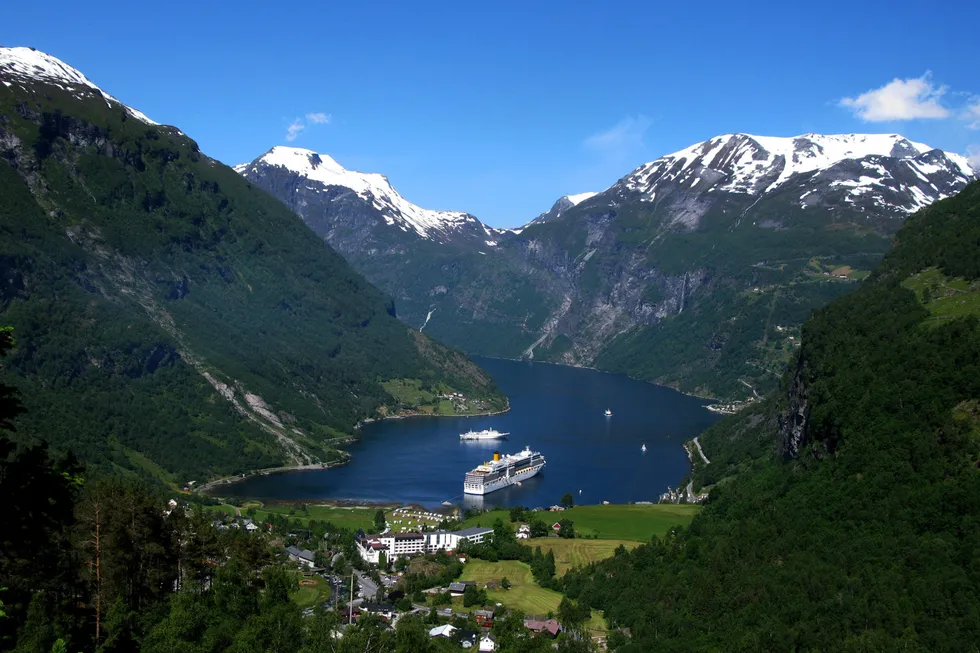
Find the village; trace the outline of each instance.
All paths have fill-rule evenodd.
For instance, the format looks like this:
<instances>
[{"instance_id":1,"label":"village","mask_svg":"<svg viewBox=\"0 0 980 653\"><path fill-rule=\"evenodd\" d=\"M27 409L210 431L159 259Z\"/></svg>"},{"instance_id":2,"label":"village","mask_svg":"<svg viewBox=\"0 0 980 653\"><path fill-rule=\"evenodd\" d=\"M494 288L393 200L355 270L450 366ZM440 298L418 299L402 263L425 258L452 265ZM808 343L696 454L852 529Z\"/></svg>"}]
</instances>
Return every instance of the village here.
<instances>
[{"instance_id":1,"label":"village","mask_svg":"<svg viewBox=\"0 0 980 653\"><path fill-rule=\"evenodd\" d=\"M578 561L566 544L574 542L575 552L595 548L601 558L612 554L614 546L635 546L637 541L598 539L598 532L576 534L574 523L565 515L601 510L616 516L624 509L646 513L658 507L648 503L625 506L602 505L573 508L569 494L561 504L535 509L518 508L463 515L458 510L435 512L418 507L401 506L387 509L246 507L212 512L214 528L263 539L280 562L292 570L297 582L297 599L307 616L324 609L337 615L336 637L342 638L346 629L364 618L376 619L393 628L409 614L424 621L429 637L451 647L476 651L498 651L497 624L505 623L511 632L517 621L525 636L560 641L564 638L589 638L602 648L608 633L600 613L583 611L568 624L561 615L575 613L570 602L554 589L555 574ZM360 522L344 521L346 514L360 516Z\"/></svg>"}]
</instances>

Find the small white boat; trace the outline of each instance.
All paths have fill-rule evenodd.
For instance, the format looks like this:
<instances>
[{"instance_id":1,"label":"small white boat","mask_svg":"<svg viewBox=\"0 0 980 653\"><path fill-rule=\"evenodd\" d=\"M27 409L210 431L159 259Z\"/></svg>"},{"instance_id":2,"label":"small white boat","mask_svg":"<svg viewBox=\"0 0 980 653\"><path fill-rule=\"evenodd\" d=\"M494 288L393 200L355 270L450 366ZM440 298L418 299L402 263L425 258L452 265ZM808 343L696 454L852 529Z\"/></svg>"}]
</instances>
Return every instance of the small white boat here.
<instances>
[{"instance_id":1,"label":"small white boat","mask_svg":"<svg viewBox=\"0 0 980 653\"><path fill-rule=\"evenodd\" d=\"M608 417L612 416L612 412L611 410L607 408L605 411L604 415Z\"/></svg>"},{"instance_id":2,"label":"small white boat","mask_svg":"<svg viewBox=\"0 0 980 653\"><path fill-rule=\"evenodd\" d=\"M645 443L641 445L641 450L642 452L646 452L647 451L647 447L646 447Z\"/></svg>"},{"instance_id":3,"label":"small white boat","mask_svg":"<svg viewBox=\"0 0 980 653\"><path fill-rule=\"evenodd\" d=\"M474 441L497 440L506 439L509 433L502 433L491 428L480 431L470 431L460 434L459 437L461 441Z\"/></svg>"}]
</instances>

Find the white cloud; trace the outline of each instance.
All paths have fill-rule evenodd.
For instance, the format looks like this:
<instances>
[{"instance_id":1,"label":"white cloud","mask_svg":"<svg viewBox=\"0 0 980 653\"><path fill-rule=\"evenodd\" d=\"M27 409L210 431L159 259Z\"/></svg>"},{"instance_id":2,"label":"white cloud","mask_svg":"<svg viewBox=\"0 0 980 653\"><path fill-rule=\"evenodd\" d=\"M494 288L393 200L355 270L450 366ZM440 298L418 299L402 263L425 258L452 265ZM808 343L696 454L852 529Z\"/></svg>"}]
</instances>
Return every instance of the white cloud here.
<instances>
[{"instance_id":1,"label":"white cloud","mask_svg":"<svg viewBox=\"0 0 980 653\"><path fill-rule=\"evenodd\" d=\"M306 116L307 121L311 124L329 124L332 118L331 114L327 114L322 112L318 112L314 113L307 113Z\"/></svg>"},{"instance_id":2,"label":"white cloud","mask_svg":"<svg viewBox=\"0 0 980 653\"><path fill-rule=\"evenodd\" d=\"M305 118L297 118L288 126L285 138L289 142L294 141L309 125L320 125L329 124L332 119L332 115L322 112L311 112L305 114Z\"/></svg>"},{"instance_id":3,"label":"white cloud","mask_svg":"<svg viewBox=\"0 0 980 653\"><path fill-rule=\"evenodd\" d=\"M975 172L980 172L980 145L969 145L966 150L966 156Z\"/></svg>"},{"instance_id":4,"label":"white cloud","mask_svg":"<svg viewBox=\"0 0 980 653\"><path fill-rule=\"evenodd\" d=\"M961 118L967 122L967 128L973 130L980 130L980 99L974 101L974 103L966 106L961 115Z\"/></svg>"},{"instance_id":5,"label":"white cloud","mask_svg":"<svg viewBox=\"0 0 980 653\"><path fill-rule=\"evenodd\" d=\"M946 91L946 86L936 86L931 82L931 73L927 72L920 77L902 80L897 78L879 88L868 91L854 98L842 98L839 105L852 109L859 118L868 122L877 122L918 119L938 119L947 118L951 112L941 104L942 97Z\"/></svg>"},{"instance_id":6,"label":"white cloud","mask_svg":"<svg viewBox=\"0 0 980 653\"><path fill-rule=\"evenodd\" d=\"M296 119L291 123L287 129L286 139L289 143L295 140L305 128L305 124L300 119Z\"/></svg>"},{"instance_id":7,"label":"white cloud","mask_svg":"<svg viewBox=\"0 0 980 653\"><path fill-rule=\"evenodd\" d=\"M642 148L644 144L644 137L652 122L648 117L640 114L634 116L628 116L624 118L611 128L594 134L585 139L584 144L588 148L603 152L620 153L628 150Z\"/></svg>"}]
</instances>

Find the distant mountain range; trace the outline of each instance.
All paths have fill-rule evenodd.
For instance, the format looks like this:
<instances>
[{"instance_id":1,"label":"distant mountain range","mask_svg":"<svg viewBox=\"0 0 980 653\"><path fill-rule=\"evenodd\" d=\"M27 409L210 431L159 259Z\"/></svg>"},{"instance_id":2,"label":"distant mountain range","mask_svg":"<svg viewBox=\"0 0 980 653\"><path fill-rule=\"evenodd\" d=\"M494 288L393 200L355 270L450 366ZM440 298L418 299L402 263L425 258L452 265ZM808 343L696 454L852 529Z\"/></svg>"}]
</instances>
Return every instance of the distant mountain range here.
<instances>
[{"instance_id":1,"label":"distant mountain range","mask_svg":"<svg viewBox=\"0 0 980 653\"><path fill-rule=\"evenodd\" d=\"M892 134L805 135L789 138L726 134L644 164L606 190L565 196L521 229L493 230L468 213L426 211L402 199L383 176L346 171L330 158L307 150L277 147L237 171L284 202L367 277L395 297L399 316L409 324L474 353L597 366L713 397L741 397L773 387L783 362L799 342L799 326L811 309L848 290L877 263L906 215L955 193L977 176L965 158Z\"/></svg>"},{"instance_id":2,"label":"distant mountain range","mask_svg":"<svg viewBox=\"0 0 980 653\"><path fill-rule=\"evenodd\" d=\"M70 449L95 467L148 477L172 485L274 465L335 463L344 457L336 445L351 436L360 420L417 408L418 398L458 391L490 411L507 405L488 376L463 356L396 320L392 300L370 284L287 209L229 168L201 153L196 143L173 127L161 126L101 90L78 71L55 58L28 48L0 48L0 325L13 325L17 345L0 371L3 381L18 388L27 412L15 422L21 440L45 439L58 449ZM412 215L422 229L426 216Z\"/></svg>"}]
</instances>

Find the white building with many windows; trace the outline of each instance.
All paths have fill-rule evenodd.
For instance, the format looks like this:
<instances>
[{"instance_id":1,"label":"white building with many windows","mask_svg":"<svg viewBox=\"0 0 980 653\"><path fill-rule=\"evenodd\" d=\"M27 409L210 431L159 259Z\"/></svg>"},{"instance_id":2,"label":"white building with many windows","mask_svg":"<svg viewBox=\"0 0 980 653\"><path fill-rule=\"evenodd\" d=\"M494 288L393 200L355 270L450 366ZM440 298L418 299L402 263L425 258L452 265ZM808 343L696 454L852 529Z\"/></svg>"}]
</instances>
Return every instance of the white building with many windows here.
<instances>
[{"instance_id":1,"label":"white building with many windows","mask_svg":"<svg viewBox=\"0 0 980 653\"><path fill-rule=\"evenodd\" d=\"M457 531L436 531L420 533L401 533L365 534L361 529L354 535L360 557L369 563L378 564L382 551L387 559L392 560L405 556L440 551L455 551L463 541L482 544L493 532L493 528L474 527Z\"/></svg>"}]
</instances>

